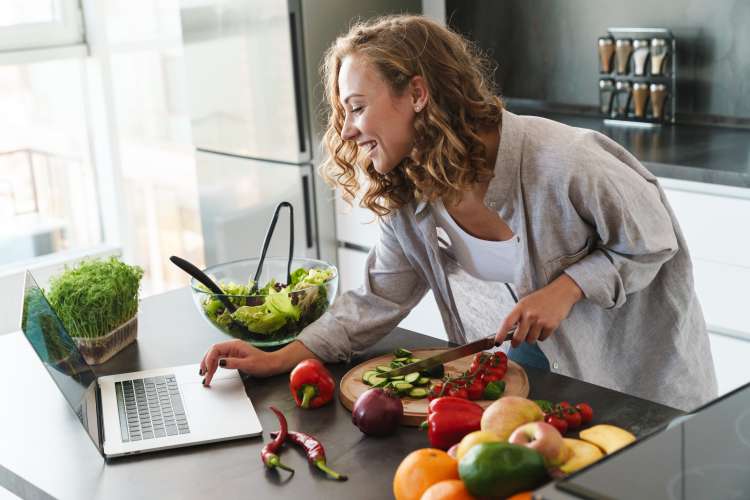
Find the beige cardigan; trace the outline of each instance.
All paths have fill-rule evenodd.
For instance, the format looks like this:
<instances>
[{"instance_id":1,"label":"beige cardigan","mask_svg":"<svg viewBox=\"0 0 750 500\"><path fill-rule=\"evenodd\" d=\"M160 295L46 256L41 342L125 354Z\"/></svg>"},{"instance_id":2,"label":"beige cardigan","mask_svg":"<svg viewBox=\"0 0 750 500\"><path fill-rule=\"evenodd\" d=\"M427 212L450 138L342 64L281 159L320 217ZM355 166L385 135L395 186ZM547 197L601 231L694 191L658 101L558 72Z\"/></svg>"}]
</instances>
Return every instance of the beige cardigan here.
<instances>
[{"instance_id":1,"label":"beige cardigan","mask_svg":"<svg viewBox=\"0 0 750 500\"><path fill-rule=\"evenodd\" d=\"M555 372L689 411L717 395L717 385L705 323L694 289L691 261L682 232L655 177L626 150L602 134L536 117L522 117L503 111L498 159L485 202L496 209L522 242L522 262L516 270L515 288L520 298L544 286L565 271L580 287L585 295L551 338L539 344ZM446 274L446 256L438 245L435 223L428 203L409 204L381 221L381 238L368 256L364 288L343 294L321 318L301 332L299 339L315 354L328 361L345 361L387 335L432 288L451 342L466 343L466 336ZM491 303L487 297L457 297L462 300L483 302L476 312Z\"/></svg>"}]
</instances>

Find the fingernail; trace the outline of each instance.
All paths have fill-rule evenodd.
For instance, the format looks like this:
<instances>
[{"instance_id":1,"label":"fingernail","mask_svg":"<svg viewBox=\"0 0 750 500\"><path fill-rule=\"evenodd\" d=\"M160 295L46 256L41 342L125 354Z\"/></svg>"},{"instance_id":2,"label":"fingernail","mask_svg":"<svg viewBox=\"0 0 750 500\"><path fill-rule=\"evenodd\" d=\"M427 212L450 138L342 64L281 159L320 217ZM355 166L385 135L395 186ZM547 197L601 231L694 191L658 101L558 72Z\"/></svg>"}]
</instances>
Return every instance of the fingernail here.
<instances>
[{"instance_id":1,"label":"fingernail","mask_svg":"<svg viewBox=\"0 0 750 500\"><path fill-rule=\"evenodd\" d=\"M494 346L496 347L498 347L502 344L498 341L495 341Z\"/></svg>"},{"instance_id":2,"label":"fingernail","mask_svg":"<svg viewBox=\"0 0 750 500\"><path fill-rule=\"evenodd\" d=\"M226 360L224 359L220 359L219 362L219 366L224 367L226 366Z\"/></svg>"},{"instance_id":3,"label":"fingernail","mask_svg":"<svg viewBox=\"0 0 750 500\"><path fill-rule=\"evenodd\" d=\"M202 384L203 385L205 386L206 384L206 379L204 378L203 377Z\"/></svg>"},{"instance_id":4,"label":"fingernail","mask_svg":"<svg viewBox=\"0 0 750 500\"><path fill-rule=\"evenodd\" d=\"M199 376L202 376L204 373L202 368L200 369L199 370Z\"/></svg>"}]
</instances>

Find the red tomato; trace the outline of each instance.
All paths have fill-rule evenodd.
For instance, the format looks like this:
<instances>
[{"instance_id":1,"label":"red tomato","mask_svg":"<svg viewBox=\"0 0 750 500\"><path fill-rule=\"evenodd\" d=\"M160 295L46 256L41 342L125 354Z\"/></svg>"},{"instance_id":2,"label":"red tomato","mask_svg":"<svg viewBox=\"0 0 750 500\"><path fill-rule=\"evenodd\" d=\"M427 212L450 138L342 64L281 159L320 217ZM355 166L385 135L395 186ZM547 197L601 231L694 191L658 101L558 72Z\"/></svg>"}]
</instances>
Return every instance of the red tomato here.
<instances>
[{"instance_id":1,"label":"red tomato","mask_svg":"<svg viewBox=\"0 0 750 500\"><path fill-rule=\"evenodd\" d=\"M443 386L442 384L435 384L430 390L428 396L428 400L430 401L436 398L440 397L440 394L442 390Z\"/></svg>"},{"instance_id":2,"label":"red tomato","mask_svg":"<svg viewBox=\"0 0 750 500\"><path fill-rule=\"evenodd\" d=\"M557 407L562 409L565 413L567 410L568 409L572 407L572 406L569 402L565 401L562 401L556 405Z\"/></svg>"},{"instance_id":3,"label":"red tomato","mask_svg":"<svg viewBox=\"0 0 750 500\"><path fill-rule=\"evenodd\" d=\"M478 371L483 371L485 366L490 358L489 354L485 352L481 352L476 354L469 369L469 373L472 374L476 373Z\"/></svg>"},{"instance_id":4,"label":"red tomato","mask_svg":"<svg viewBox=\"0 0 750 500\"><path fill-rule=\"evenodd\" d=\"M469 395L468 396L468 391L464 386L453 383L451 383L445 392L445 395L450 396L456 397L464 399L468 399Z\"/></svg>"},{"instance_id":5,"label":"red tomato","mask_svg":"<svg viewBox=\"0 0 750 500\"><path fill-rule=\"evenodd\" d=\"M593 418L593 410L591 406L586 403L578 403L575 407L579 412L581 416L581 424L588 424Z\"/></svg>"},{"instance_id":6,"label":"red tomato","mask_svg":"<svg viewBox=\"0 0 750 500\"><path fill-rule=\"evenodd\" d=\"M473 400L478 400L482 399L484 388L485 387L480 377L475 377L470 385L467 386L468 399Z\"/></svg>"},{"instance_id":7,"label":"red tomato","mask_svg":"<svg viewBox=\"0 0 750 500\"><path fill-rule=\"evenodd\" d=\"M568 428L568 424L566 420L554 414L546 414L544 421L549 424L556 428L561 434L565 434Z\"/></svg>"},{"instance_id":8,"label":"red tomato","mask_svg":"<svg viewBox=\"0 0 750 500\"><path fill-rule=\"evenodd\" d=\"M572 430L576 429L581 426L582 420L581 415L575 408L569 408L563 411L563 416L568 425L568 428Z\"/></svg>"},{"instance_id":9,"label":"red tomato","mask_svg":"<svg viewBox=\"0 0 750 500\"><path fill-rule=\"evenodd\" d=\"M491 382L496 381L502 380L502 376L492 371L488 371L484 373L483 373L481 377L481 383L485 386Z\"/></svg>"}]
</instances>

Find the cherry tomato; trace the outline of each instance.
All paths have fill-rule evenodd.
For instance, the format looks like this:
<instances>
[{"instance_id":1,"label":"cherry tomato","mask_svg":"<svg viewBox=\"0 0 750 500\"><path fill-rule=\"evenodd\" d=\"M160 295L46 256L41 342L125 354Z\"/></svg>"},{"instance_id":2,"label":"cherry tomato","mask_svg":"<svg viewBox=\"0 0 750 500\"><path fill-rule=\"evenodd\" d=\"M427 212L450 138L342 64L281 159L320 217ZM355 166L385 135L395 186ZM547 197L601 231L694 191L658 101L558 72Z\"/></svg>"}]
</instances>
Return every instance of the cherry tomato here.
<instances>
[{"instance_id":1,"label":"cherry tomato","mask_svg":"<svg viewBox=\"0 0 750 500\"><path fill-rule=\"evenodd\" d=\"M568 424L568 428L572 430L576 429L581 426L582 421L581 414L575 408L569 408L563 411L563 417Z\"/></svg>"},{"instance_id":2,"label":"cherry tomato","mask_svg":"<svg viewBox=\"0 0 750 500\"><path fill-rule=\"evenodd\" d=\"M585 403L578 403L575 407L579 412L581 416L581 423L585 425L589 423L593 418L593 409L589 404Z\"/></svg>"},{"instance_id":3,"label":"cherry tomato","mask_svg":"<svg viewBox=\"0 0 750 500\"><path fill-rule=\"evenodd\" d=\"M478 400L482 399L485 386L482 382L481 377L475 377L470 385L467 386L468 399L473 400Z\"/></svg>"},{"instance_id":4,"label":"cherry tomato","mask_svg":"<svg viewBox=\"0 0 750 500\"><path fill-rule=\"evenodd\" d=\"M484 373L481 376L481 381L484 386L485 386L491 382L500 380L504 377L492 371L489 371Z\"/></svg>"},{"instance_id":5,"label":"cherry tomato","mask_svg":"<svg viewBox=\"0 0 750 500\"><path fill-rule=\"evenodd\" d=\"M441 393L443 388L443 384L435 384L437 385L433 385L428 394L428 400L430 401L441 396Z\"/></svg>"},{"instance_id":6,"label":"cherry tomato","mask_svg":"<svg viewBox=\"0 0 750 500\"><path fill-rule=\"evenodd\" d=\"M455 384L450 384L445 392L445 395L456 397L464 399L469 399L468 391L465 387Z\"/></svg>"},{"instance_id":7,"label":"cherry tomato","mask_svg":"<svg viewBox=\"0 0 750 500\"><path fill-rule=\"evenodd\" d=\"M544 421L549 424L556 428L561 434L565 434L568 428L568 424L566 420L554 414L546 414Z\"/></svg>"},{"instance_id":8,"label":"cherry tomato","mask_svg":"<svg viewBox=\"0 0 750 500\"><path fill-rule=\"evenodd\" d=\"M571 408L573 406L567 401L561 401L563 402L559 402L556 406L564 411L564 412L568 410L567 409Z\"/></svg>"},{"instance_id":9,"label":"cherry tomato","mask_svg":"<svg viewBox=\"0 0 750 500\"><path fill-rule=\"evenodd\" d=\"M489 353L485 352L481 352L476 354L469 369L469 374L474 374L479 371L483 371L486 365L490 358Z\"/></svg>"}]
</instances>

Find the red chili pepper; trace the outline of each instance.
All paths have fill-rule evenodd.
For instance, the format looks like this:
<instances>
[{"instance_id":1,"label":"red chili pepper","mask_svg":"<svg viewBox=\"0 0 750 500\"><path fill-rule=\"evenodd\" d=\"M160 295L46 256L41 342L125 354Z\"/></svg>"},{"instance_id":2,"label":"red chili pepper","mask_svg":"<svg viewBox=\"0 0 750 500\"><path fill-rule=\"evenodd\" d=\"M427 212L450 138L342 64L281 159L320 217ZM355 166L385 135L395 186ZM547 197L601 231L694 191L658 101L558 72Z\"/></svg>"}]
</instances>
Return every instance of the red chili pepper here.
<instances>
[{"instance_id":1,"label":"red chili pepper","mask_svg":"<svg viewBox=\"0 0 750 500\"><path fill-rule=\"evenodd\" d=\"M336 472L329 468L326 464L326 460L324 448L318 440L304 432L290 431L287 438L294 443L304 448L309 462L335 479L343 481L347 480L347 476ZM278 434L272 432L271 435Z\"/></svg>"},{"instance_id":2,"label":"red chili pepper","mask_svg":"<svg viewBox=\"0 0 750 500\"><path fill-rule=\"evenodd\" d=\"M271 405L269 408L275 413L279 421L280 429L278 433L272 433L272 437L276 434L274 440L264 446L261 452L261 457L264 465L270 469L279 468L295 473L293 469L285 465L281 462L277 452L285 440L288 434L288 425L285 417L281 411Z\"/></svg>"},{"instance_id":3,"label":"red chili pepper","mask_svg":"<svg viewBox=\"0 0 750 500\"><path fill-rule=\"evenodd\" d=\"M335 384L334 380L330 373L320 361L316 359L307 359L299 363L292 371L290 375L290 389L297 405L302 408L317 408L324 405L333 399Z\"/></svg>"},{"instance_id":4,"label":"red chili pepper","mask_svg":"<svg viewBox=\"0 0 750 500\"><path fill-rule=\"evenodd\" d=\"M466 434L480 429L481 418L483 411L482 407L466 399L445 396L433 400L429 403L427 424L429 441L432 447L446 449L459 442Z\"/></svg>"}]
</instances>

